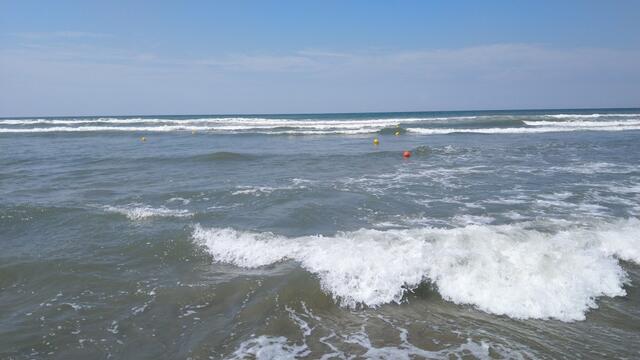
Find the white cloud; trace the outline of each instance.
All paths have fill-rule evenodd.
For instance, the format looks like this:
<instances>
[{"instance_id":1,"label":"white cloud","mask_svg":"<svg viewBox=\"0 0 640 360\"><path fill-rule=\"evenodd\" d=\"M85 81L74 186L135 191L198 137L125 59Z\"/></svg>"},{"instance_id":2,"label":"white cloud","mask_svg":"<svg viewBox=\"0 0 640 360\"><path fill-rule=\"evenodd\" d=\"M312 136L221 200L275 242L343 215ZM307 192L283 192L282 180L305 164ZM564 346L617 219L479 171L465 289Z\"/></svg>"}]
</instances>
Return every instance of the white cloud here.
<instances>
[{"instance_id":1,"label":"white cloud","mask_svg":"<svg viewBox=\"0 0 640 360\"><path fill-rule=\"evenodd\" d=\"M405 51L356 51L348 53L313 49L280 54L228 54L196 59L163 57L156 54L91 46L41 47L1 51L0 70L3 81L0 85L0 108L3 116L68 114L163 113L224 113L381 111L502 108L640 106L640 96L636 86L640 81L640 50L579 48L564 49L528 44L493 44L466 48Z\"/></svg>"},{"instance_id":2,"label":"white cloud","mask_svg":"<svg viewBox=\"0 0 640 360\"><path fill-rule=\"evenodd\" d=\"M271 55L250 55L240 54L193 61L193 63L199 65L203 65L238 71L263 72L288 72L315 71L320 63L313 58L308 56L292 55L277 56Z\"/></svg>"},{"instance_id":3,"label":"white cloud","mask_svg":"<svg viewBox=\"0 0 640 360\"><path fill-rule=\"evenodd\" d=\"M27 32L13 33L13 35L19 38L31 40L37 40L56 39L54 38L63 39L94 39L110 37L112 36L110 34L89 32L75 31L53 31L49 32Z\"/></svg>"}]
</instances>

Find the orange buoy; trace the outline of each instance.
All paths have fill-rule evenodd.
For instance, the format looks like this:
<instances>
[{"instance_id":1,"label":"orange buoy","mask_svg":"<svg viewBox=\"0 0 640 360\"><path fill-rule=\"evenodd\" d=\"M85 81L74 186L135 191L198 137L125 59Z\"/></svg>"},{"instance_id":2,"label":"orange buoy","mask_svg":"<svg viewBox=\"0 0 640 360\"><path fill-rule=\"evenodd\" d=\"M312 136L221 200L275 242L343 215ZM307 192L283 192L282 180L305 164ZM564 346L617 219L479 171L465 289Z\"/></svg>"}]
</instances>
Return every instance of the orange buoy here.
<instances>
[{"instance_id":1,"label":"orange buoy","mask_svg":"<svg viewBox=\"0 0 640 360\"><path fill-rule=\"evenodd\" d=\"M403 153L403 157L406 158L412 157L411 156L411 152L409 151L404 151Z\"/></svg>"}]
</instances>

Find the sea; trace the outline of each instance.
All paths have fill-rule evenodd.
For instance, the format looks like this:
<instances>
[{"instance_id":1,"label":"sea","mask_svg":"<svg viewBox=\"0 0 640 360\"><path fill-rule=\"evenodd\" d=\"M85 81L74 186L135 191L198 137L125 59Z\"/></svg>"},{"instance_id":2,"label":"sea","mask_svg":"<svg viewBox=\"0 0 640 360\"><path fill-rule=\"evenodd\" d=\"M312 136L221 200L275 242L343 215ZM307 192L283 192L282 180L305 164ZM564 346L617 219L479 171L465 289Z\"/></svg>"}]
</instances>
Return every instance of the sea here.
<instances>
[{"instance_id":1,"label":"sea","mask_svg":"<svg viewBox=\"0 0 640 360\"><path fill-rule=\"evenodd\" d=\"M0 359L636 359L640 356L640 109L544 110L270 115L130 116L0 118Z\"/></svg>"}]
</instances>

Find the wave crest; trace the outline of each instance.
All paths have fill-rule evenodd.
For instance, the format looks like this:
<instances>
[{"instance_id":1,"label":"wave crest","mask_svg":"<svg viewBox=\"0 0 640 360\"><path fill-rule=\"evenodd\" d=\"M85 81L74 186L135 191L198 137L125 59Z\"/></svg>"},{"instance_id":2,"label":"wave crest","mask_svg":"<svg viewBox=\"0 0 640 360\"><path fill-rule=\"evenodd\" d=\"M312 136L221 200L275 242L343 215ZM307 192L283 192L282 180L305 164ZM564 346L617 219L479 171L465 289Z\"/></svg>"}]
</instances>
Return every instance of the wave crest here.
<instances>
[{"instance_id":1,"label":"wave crest","mask_svg":"<svg viewBox=\"0 0 640 360\"><path fill-rule=\"evenodd\" d=\"M630 219L589 229L573 227L553 232L536 231L521 225L474 225L452 229L425 228L383 231L364 229L352 232L342 232L332 236L310 236L289 238L269 233L244 232L231 229L194 227L193 238L205 247L215 260L249 268L263 266L285 260L294 260L319 277L322 288L347 308L361 305L376 306L392 302L401 303L406 292L427 281L435 285L442 297L455 303L472 305L486 312L518 318L558 319L565 321L583 320L588 309L597 307L595 299L601 296L622 296L626 294L623 286L629 279L616 258L640 263L640 220Z\"/></svg>"},{"instance_id":2,"label":"wave crest","mask_svg":"<svg viewBox=\"0 0 640 360\"><path fill-rule=\"evenodd\" d=\"M347 135L369 134L390 135L397 133L446 134L459 132L484 133L531 133L585 130L598 131L619 131L640 129L639 114L612 113L608 114L491 114L472 116L437 116L424 113L425 116L407 117L402 115L384 114L367 116L359 114L259 117L254 116L232 117L161 117L157 118L147 117L58 118L22 119L0 119L0 133L93 132L203 132L233 134L308 135L340 134Z\"/></svg>"},{"instance_id":3,"label":"wave crest","mask_svg":"<svg viewBox=\"0 0 640 360\"><path fill-rule=\"evenodd\" d=\"M187 210L175 209L170 209L162 206L156 208L141 204L130 204L126 206L106 206L105 209L109 212L118 213L124 215L130 220L137 221L155 217L190 217L194 215Z\"/></svg>"}]
</instances>

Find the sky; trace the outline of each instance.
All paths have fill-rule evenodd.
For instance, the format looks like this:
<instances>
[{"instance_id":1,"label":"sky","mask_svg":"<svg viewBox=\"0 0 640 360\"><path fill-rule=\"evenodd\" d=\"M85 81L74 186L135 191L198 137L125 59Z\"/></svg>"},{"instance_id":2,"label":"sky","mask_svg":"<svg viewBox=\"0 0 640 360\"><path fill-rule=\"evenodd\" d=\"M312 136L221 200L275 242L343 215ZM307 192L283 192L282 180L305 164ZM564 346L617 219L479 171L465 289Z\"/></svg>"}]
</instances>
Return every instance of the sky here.
<instances>
[{"instance_id":1,"label":"sky","mask_svg":"<svg viewBox=\"0 0 640 360\"><path fill-rule=\"evenodd\" d=\"M108 115L308 113L563 108L640 107L640 0L491 1L454 0L446 1L332 1L248 1L65 1L0 0L0 117Z\"/></svg>"}]
</instances>

